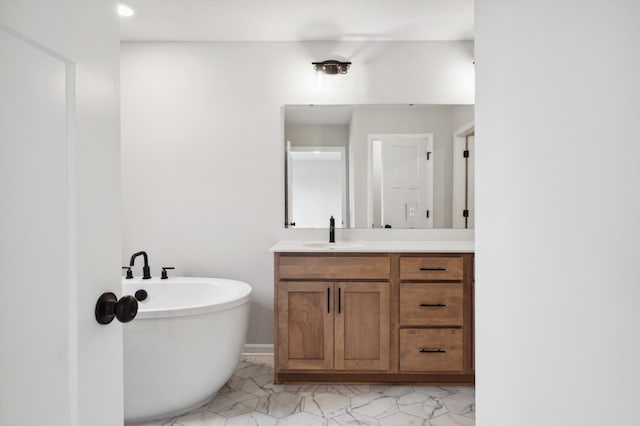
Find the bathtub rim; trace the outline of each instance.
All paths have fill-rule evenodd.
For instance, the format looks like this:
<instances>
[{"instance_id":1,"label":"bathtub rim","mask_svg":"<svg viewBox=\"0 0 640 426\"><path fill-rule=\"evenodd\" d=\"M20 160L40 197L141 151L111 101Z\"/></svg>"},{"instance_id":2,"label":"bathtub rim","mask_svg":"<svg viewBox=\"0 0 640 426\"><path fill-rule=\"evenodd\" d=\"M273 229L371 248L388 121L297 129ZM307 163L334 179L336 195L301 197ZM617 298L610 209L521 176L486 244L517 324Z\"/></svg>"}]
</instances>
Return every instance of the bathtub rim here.
<instances>
[{"instance_id":1,"label":"bathtub rim","mask_svg":"<svg viewBox=\"0 0 640 426\"><path fill-rule=\"evenodd\" d=\"M221 303L184 306L170 308L154 309L145 309L144 302L139 302L138 312L134 320L138 320L164 318L170 318L192 316L228 310L250 302L253 289L248 283L241 281L221 278L201 277L171 277L167 280L161 280L157 278L153 278L150 280L143 280L139 278L135 278L131 280L122 279L123 291L125 284L130 285L138 284L148 292L153 291L153 285L157 284L164 285L172 284L178 286L185 282L208 283L223 282L228 285L241 287L242 290L239 296Z\"/></svg>"}]
</instances>

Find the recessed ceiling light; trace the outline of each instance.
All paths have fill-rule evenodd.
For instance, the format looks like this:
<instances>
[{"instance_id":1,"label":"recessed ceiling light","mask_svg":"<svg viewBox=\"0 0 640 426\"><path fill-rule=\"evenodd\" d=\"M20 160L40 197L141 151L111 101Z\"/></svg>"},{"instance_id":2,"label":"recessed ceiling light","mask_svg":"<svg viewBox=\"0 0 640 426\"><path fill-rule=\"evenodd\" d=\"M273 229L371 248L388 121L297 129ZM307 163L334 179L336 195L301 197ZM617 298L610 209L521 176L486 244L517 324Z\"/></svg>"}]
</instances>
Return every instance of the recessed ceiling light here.
<instances>
[{"instance_id":1,"label":"recessed ceiling light","mask_svg":"<svg viewBox=\"0 0 640 426\"><path fill-rule=\"evenodd\" d=\"M119 3L117 7L117 12L119 16L124 17L130 17L134 16L136 12L135 11L132 7L124 3Z\"/></svg>"}]
</instances>

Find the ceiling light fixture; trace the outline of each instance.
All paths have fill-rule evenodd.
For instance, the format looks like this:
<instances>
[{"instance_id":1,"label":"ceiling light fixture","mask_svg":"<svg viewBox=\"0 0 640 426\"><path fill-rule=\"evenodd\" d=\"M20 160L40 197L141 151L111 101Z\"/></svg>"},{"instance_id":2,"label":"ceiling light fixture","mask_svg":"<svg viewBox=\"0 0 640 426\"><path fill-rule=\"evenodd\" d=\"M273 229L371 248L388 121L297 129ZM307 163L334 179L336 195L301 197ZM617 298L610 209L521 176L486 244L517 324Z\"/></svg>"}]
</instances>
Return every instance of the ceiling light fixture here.
<instances>
[{"instance_id":1,"label":"ceiling light fixture","mask_svg":"<svg viewBox=\"0 0 640 426\"><path fill-rule=\"evenodd\" d=\"M318 72L330 75L341 74L346 74L352 62L343 62L335 60L327 60L320 62L312 62L314 69Z\"/></svg>"},{"instance_id":2,"label":"ceiling light fixture","mask_svg":"<svg viewBox=\"0 0 640 426\"><path fill-rule=\"evenodd\" d=\"M124 3L119 3L117 6L117 12L119 16L124 17L130 17L134 16L136 12L135 11L132 7Z\"/></svg>"}]
</instances>

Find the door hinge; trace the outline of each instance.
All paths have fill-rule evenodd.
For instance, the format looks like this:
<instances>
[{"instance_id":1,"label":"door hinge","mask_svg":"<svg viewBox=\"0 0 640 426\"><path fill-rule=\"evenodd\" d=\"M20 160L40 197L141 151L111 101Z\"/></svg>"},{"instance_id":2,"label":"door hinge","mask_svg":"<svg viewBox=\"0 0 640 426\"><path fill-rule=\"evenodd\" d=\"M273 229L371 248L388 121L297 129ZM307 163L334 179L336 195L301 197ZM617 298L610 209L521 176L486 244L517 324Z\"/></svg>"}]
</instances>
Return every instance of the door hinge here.
<instances>
[{"instance_id":1,"label":"door hinge","mask_svg":"<svg viewBox=\"0 0 640 426\"><path fill-rule=\"evenodd\" d=\"M464 150L463 153L463 157L465 158L469 158L469 150Z\"/></svg>"},{"instance_id":2,"label":"door hinge","mask_svg":"<svg viewBox=\"0 0 640 426\"><path fill-rule=\"evenodd\" d=\"M463 217L468 218L469 216L469 211L468 209L464 209L463 212Z\"/></svg>"}]
</instances>

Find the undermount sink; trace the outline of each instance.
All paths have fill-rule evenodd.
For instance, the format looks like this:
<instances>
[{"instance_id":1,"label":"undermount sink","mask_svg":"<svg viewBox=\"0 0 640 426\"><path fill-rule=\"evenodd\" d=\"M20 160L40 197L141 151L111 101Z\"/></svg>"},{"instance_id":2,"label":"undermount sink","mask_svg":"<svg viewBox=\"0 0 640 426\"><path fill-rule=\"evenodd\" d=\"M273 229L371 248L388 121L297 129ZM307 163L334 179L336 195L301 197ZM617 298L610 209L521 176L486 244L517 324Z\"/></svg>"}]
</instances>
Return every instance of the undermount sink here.
<instances>
[{"instance_id":1,"label":"undermount sink","mask_svg":"<svg viewBox=\"0 0 640 426\"><path fill-rule=\"evenodd\" d=\"M304 247L322 249L345 249L362 247L362 244L345 242L338 242L334 243L324 242L318 243L312 243L304 244Z\"/></svg>"}]
</instances>

